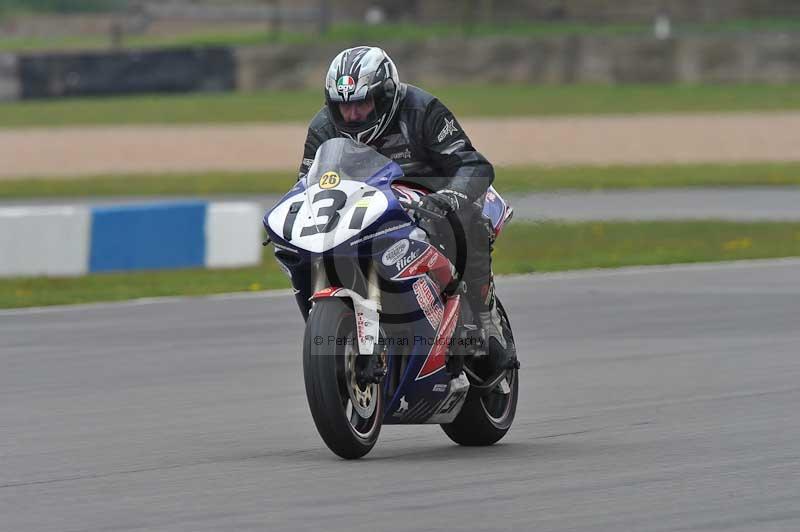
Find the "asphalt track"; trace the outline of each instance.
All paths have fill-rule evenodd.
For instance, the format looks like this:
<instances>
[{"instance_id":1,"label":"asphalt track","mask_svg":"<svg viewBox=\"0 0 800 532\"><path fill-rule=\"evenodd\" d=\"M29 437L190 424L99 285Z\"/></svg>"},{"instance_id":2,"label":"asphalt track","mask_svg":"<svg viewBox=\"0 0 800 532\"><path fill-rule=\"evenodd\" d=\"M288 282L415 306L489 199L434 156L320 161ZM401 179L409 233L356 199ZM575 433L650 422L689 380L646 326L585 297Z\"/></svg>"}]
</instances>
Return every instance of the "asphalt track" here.
<instances>
[{"instance_id":1,"label":"asphalt track","mask_svg":"<svg viewBox=\"0 0 800 532\"><path fill-rule=\"evenodd\" d=\"M773 220L800 220L800 187L699 188L640 190L562 191L533 193L522 196L506 195L514 209L516 218L533 219L605 220L611 219L634 220L720 219L742 221ZM108 197L91 199L81 198L66 199L62 198L31 200L19 200L0 202L0 206L59 205L98 205L137 204L153 202L194 200L198 198L178 198L167 200L162 197ZM270 208L280 199L280 195L248 196L238 195L199 198L212 201L258 201L265 211Z\"/></svg>"},{"instance_id":2,"label":"asphalt track","mask_svg":"<svg viewBox=\"0 0 800 532\"><path fill-rule=\"evenodd\" d=\"M522 389L516 423L503 442L489 449L458 448L436 426L386 427L375 450L360 462L335 459L317 436L305 402L298 348L302 331L300 319L288 294L213 297L0 312L0 530L11 532L142 530L167 531L288 530L527 530L660 531L672 530L797 531L800 525L800 259L525 276L500 280L499 291L510 311L522 353Z\"/></svg>"}]
</instances>

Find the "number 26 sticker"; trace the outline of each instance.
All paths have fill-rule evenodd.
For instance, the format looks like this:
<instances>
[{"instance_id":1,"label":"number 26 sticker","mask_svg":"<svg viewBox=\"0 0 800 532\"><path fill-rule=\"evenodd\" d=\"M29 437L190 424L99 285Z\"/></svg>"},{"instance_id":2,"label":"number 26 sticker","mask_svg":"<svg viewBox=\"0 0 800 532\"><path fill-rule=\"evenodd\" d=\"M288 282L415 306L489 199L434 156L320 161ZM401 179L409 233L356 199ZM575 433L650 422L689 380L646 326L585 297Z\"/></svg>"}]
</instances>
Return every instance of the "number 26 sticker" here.
<instances>
[{"instance_id":1,"label":"number 26 sticker","mask_svg":"<svg viewBox=\"0 0 800 532\"><path fill-rule=\"evenodd\" d=\"M338 174L334 172L326 172L321 176L320 181L320 187L323 189L328 189L336 187L340 182L340 178Z\"/></svg>"}]
</instances>

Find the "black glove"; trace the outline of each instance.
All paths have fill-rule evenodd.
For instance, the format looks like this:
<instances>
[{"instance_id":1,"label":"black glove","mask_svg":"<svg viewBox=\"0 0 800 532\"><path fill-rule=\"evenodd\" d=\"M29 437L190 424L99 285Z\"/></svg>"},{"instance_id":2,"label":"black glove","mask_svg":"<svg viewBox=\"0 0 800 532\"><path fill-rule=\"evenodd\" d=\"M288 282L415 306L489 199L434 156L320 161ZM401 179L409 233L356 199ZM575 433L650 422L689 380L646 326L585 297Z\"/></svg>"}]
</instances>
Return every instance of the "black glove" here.
<instances>
[{"instance_id":1,"label":"black glove","mask_svg":"<svg viewBox=\"0 0 800 532\"><path fill-rule=\"evenodd\" d=\"M420 201L422 209L439 213L445 216L449 213L458 211L461 206L461 202L464 202L468 200L467 196L462 193L448 189L444 189L437 192L426 195Z\"/></svg>"}]
</instances>

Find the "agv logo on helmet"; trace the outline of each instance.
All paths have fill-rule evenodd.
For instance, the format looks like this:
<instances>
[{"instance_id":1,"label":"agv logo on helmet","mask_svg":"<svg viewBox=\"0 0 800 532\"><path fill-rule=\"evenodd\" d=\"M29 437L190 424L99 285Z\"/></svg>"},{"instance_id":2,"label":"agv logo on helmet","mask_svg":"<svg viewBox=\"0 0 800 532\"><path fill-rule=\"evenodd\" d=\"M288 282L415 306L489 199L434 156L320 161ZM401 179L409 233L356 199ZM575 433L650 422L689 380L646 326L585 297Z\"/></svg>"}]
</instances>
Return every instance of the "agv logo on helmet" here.
<instances>
[{"instance_id":1,"label":"agv logo on helmet","mask_svg":"<svg viewBox=\"0 0 800 532\"><path fill-rule=\"evenodd\" d=\"M354 78L348 75L340 77L337 81L337 90L343 97L345 101L348 101L351 94L355 91L356 85Z\"/></svg>"}]
</instances>

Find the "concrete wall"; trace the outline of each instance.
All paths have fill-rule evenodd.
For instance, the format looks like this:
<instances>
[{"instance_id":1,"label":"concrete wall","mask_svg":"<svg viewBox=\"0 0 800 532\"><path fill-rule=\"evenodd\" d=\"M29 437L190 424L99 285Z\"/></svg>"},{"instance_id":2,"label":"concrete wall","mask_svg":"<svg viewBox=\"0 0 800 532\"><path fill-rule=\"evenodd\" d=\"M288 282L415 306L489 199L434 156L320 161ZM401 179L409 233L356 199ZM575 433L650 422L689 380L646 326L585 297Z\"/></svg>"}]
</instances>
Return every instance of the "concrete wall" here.
<instances>
[{"instance_id":1,"label":"concrete wall","mask_svg":"<svg viewBox=\"0 0 800 532\"><path fill-rule=\"evenodd\" d=\"M800 34L765 33L748 35L690 36L661 40L650 37L577 36L544 38L498 37L475 39L446 39L414 43L388 43L383 45L395 61L404 80L427 86L454 83L482 83L505 82L557 84L572 83L800 83ZM238 86L242 91L281 88L320 87L329 62L339 49L336 45L283 46L237 50Z\"/></svg>"},{"instance_id":2,"label":"concrete wall","mask_svg":"<svg viewBox=\"0 0 800 532\"><path fill-rule=\"evenodd\" d=\"M263 208L256 203L226 203L179 202L103 207L24 207L0 208L0 277L19 276L74 276L97 272L199 267L218 268L258 265L261 260L263 229L261 223Z\"/></svg>"},{"instance_id":3,"label":"concrete wall","mask_svg":"<svg viewBox=\"0 0 800 532\"><path fill-rule=\"evenodd\" d=\"M44 275L55 276L69 276L80 275L88 271L89 236L91 217L88 209L73 207L41 207L37 208L17 207L0 209L0 276Z\"/></svg>"}]
</instances>

